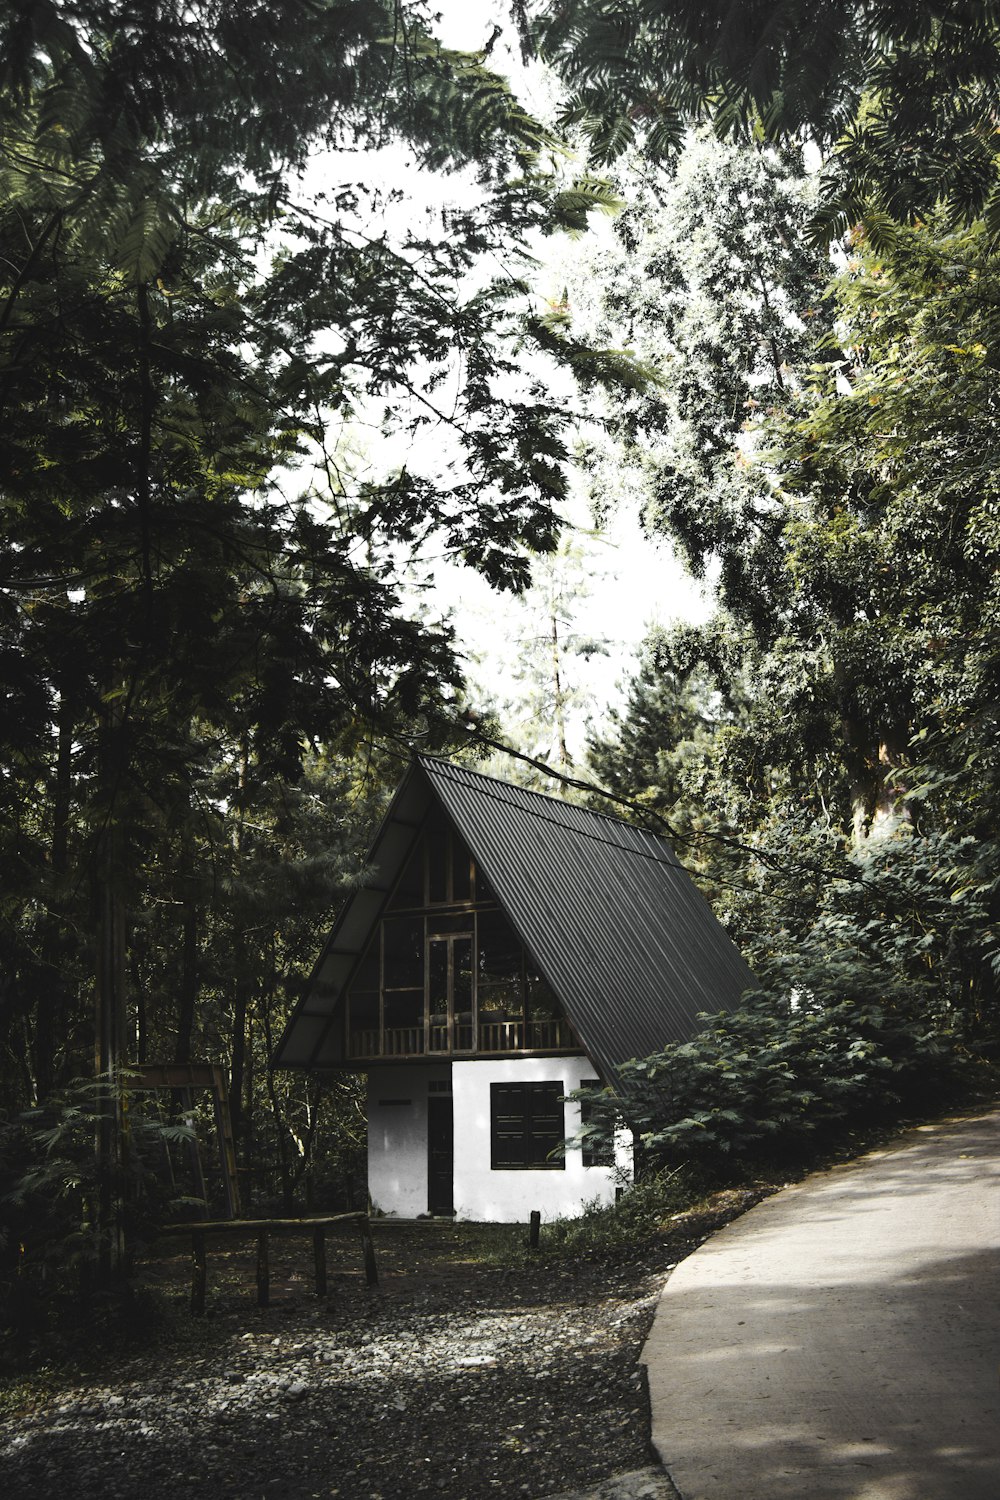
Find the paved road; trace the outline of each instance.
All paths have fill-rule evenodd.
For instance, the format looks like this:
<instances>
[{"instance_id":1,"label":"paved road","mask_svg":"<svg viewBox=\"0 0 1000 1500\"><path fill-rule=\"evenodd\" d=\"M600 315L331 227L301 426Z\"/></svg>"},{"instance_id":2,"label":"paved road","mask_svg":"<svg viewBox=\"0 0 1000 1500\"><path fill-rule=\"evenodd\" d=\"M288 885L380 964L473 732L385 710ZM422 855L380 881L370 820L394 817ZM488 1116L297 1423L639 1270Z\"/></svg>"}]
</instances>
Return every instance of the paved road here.
<instances>
[{"instance_id":1,"label":"paved road","mask_svg":"<svg viewBox=\"0 0 1000 1500\"><path fill-rule=\"evenodd\" d=\"M643 1357L649 1368L655 1448L684 1500L1000 1500L1000 1116L1000 1112L913 1130L891 1147L784 1189L720 1232L678 1267L666 1285Z\"/></svg>"}]
</instances>

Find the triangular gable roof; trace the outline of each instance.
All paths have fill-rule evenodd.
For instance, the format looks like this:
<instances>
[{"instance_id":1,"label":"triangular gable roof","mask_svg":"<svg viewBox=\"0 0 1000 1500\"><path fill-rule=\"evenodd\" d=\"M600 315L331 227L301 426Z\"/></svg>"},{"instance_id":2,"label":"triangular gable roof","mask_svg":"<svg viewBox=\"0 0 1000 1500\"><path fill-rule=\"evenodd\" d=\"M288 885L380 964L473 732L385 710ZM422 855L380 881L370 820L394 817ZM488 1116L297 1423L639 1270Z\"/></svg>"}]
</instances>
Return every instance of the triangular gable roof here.
<instances>
[{"instance_id":1,"label":"triangular gable roof","mask_svg":"<svg viewBox=\"0 0 1000 1500\"><path fill-rule=\"evenodd\" d=\"M609 1082L622 1061L656 1052L669 1042L687 1039L698 1029L697 1013L734 1007L756 979L665 839L609 817L431 757L420 755L408 769L373 844L363 881L341 910L314 973L279 1045L276 1061L281 1066L334 1066L343 1062L341 1029L334 1022L345 987L414 845L431 805L443 807L484 873L506 915L560 1001L587 1054Z\"/></svg>"}]
</instances>

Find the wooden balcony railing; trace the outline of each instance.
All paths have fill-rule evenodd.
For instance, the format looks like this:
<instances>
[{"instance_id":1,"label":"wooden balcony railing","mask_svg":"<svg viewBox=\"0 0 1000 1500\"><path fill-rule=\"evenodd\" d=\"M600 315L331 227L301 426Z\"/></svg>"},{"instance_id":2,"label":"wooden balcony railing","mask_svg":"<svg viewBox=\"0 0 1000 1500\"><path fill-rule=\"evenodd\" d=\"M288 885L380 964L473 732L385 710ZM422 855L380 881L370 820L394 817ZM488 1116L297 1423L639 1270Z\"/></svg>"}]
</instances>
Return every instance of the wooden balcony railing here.
<instances>
[{"instance_id":1,"label":"wooden balcony railing","mask_svg":"<svg viewBox=\"0 0 1000 1500\"><path fill-rule=\"evenodd\" d=\"M422 1057L429 1053L438 1056L461 1054L503 1055L520 1052L564 1050L574 1046L567 1023L562 1018L531 1022L513 1021L480 1022L478 1029L478 1045L474 1046L474 1032L471 1024L454 1024L450 1048L447 1025L435 1023L428 1027L429 1047L425 1047L425 1031L423 1026L384 1029L381 1048L379 1031L375 1029L352 1031L349 1040L349 1056L353 1058L400 1057Z\"/></svg>"},{"instance_id":2,"label":"wooden balcony railing","mask_svg":"<svg viewBox=\"0 0 1000 1500\"><path fill-rule=\"evenodd\" d=\"M385 1056L403 1056L418 1055L424 1053L424 1027L386 1028L384 1032L384 1046Z\"/></svg>"},{"instance_id":3,"label":"wooden balcony railing","mask_svg":"<svg viewBox=\"0 0 1000 1500\"><path fill-rule=\"evenodd\" d=\"M518 1051L545 1050L565 1048L572 1045L568 1027L561 1019L527 1022L517 1021L481 1022L479 1029L479 1051L491 1054L500 1054Z\"/></svg>"}]
</instances>

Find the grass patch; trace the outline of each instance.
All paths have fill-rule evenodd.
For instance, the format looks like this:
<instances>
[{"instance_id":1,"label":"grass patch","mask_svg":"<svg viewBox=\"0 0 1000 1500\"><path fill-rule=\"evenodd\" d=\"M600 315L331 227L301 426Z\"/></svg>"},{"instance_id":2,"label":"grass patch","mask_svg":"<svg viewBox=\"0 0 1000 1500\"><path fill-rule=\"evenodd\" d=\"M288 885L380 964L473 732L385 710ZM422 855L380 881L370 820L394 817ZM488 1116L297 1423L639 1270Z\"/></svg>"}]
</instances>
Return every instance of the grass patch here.
<instances>
[{"instance_id":1,"label":"grass patch","mask_svg":"<svg viewBox=\"0 0 1000 1500\"><path fill-rule=\"evenodd\" d=\"M625 1259L641 1256L657 1236L663 1225L672 1215L690 1208L705 1198L708 1189L705 1184L685 1171L675 1169L649 1177L626 1190L615 1204L608 1205L595 1202L587 1205L580 1216L556 1220L543 1226L541 1238L547 1253L558 1258Z\"/></svg>"}]
</instances>

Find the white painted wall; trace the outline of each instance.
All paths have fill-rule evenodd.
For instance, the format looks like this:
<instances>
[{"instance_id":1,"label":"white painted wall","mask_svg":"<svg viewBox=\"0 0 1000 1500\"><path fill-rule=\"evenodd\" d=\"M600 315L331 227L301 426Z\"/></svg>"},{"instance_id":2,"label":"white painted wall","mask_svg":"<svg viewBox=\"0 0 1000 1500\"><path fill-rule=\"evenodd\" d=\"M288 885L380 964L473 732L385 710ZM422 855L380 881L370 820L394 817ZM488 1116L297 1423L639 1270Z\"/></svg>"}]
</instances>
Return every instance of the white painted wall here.
<instances>
[{"instance_id":1,"label":"white painted wall","mask_svg":"<svg viewBox=\"0 0 1000 1500\"><path fill-rule=\"evenodd\" d=\"M427 1098L429 1081L448 1081L450 1064L443 1063L372 1067L368 1074L368 1165L369 1193L374 1209L404 1217L415 1217L428 1212ZM382 1103L388 1100L407 1100L404 1104Z\"/></svg>"},{"instance_id":2,"label":"white painted wall","mask_svg":"<svg viewBox=\"0 0 1000 1500\"><path fill-rule=\"evenodd\" d=\"M491 1222L527 1222L532 1209L540 1211L543 1220L578 1215L587 1202L614 1203L616 1188L632 1178L631 1140L626 1131L616 1146L617 1167L583 1167L581 1146L568 1148L562 1170L491 1170L490 1085L495 1082L558 1082L566 1095L578 1088L583 1080L597 1077L597 1070L584 1055L579 1057L491 1059L374 1067L368 1073L368 1156L369 1192L374 1209L406 1218L428 1213L427 1083L451 1080L453 1093L455 1155L454 1186L456 1219ZM580 1105L569 1100L564 1106L566 1136L570 1139L580 1127Z\"/></svg>"},{"instance_id":3,"label":"white painted wall","mask_svg":"<svg viewBox=\"0 0 1000 1500\"><path fill-rule=\"evenodd\" d=\"M581 1146L568 1148L563 1170L491 1170L490 1083L559 1082L565 1095L578 1088L583 1080L596 1078L597 1070L586 1057L456 1060L452 1066L455 1137L455 1211L458 1219L493 1222L526 1222L532 1210L539 1210L543 1220L578 1215L587 1202L614 1203L616 1188L631 1177L631 1143L624 1138L617 1149L617 1167L583 1167ZM580 1105L571 1101L564 1104L566 1136L570 1139L580 1127Z\"/></svg>"}]
</instances>

